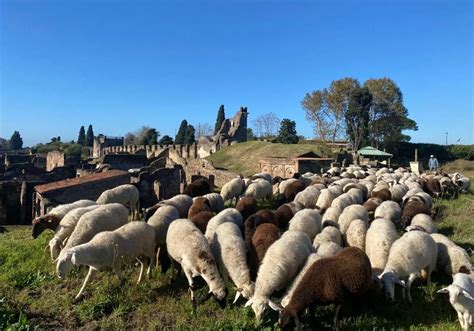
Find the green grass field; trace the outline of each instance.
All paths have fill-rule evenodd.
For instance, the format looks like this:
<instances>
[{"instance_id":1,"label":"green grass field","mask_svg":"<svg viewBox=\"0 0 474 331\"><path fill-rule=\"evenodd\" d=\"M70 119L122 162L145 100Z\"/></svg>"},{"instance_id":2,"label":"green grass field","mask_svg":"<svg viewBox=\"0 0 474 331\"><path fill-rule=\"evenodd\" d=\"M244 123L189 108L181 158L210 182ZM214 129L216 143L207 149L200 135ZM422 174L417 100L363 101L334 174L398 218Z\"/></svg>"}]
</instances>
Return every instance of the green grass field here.
<instances>
[{"instance_id":1,"label":"green grass field","mask_svg":"<svg viewBox=\"0 0 474 331\"><path fill-rule=\"evenodd\" d=\"M245 308L243 298L235 305L230 304L223 310L211 300L192 310L186 283L183 273L173 281L171 269L165 275L155 269L150 279L136 285L139 267L130 266L123 272L126 280L122 283L110 272L101 272L86 289L84 300L75 304L73 300L86 274L86 269L76 269L66 280L60 280L56 277L54 267L48 255L43 249L52 236L51 232L45 233L35 240L30 237L30 227L7 227L9 232L0 236L0 329L17 330L62 328L109 329L139 328L148 329L174 328L185 329L276 329L277 314L270 311L261 324L257 324L250 308ZM445 277L433 275L435 285L429 288L416 281L412 289L413 304L398 301L395 305L372 293L364 302L345 307L341 312L341 330L401 329L420 330L459 330L456 314L445 295L437 295L436 290L450 281ZM439 232L448 235L460 245L467 249L471 256L474 245L474 194L466 194L455 200L436 201L433 212L438 222ZM331 329L334 306L318 308L313 317L304 316L300 319L306 328ZM233 299L235 292L230 285L229 302ZM206 288L198 290L198 298L206 293Z\"/></svg>"}]
</instances>

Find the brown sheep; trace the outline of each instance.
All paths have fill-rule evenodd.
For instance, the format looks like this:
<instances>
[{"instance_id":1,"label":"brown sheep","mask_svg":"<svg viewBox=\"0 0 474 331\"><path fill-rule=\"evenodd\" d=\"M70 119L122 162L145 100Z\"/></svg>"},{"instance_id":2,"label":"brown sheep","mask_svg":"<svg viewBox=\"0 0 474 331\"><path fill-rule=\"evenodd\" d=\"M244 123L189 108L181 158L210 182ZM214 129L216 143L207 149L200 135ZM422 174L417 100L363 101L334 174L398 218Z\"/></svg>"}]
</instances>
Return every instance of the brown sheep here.
<instances>
[{"instance_id":1,"label":"brown sheep","mask_svg":"<svg viewBox=\"0 0 474 331\"><path fill-rule=\"evenodd\" d=\"M303 191L306 187L302 180L298 180L288 185L285 189L283 197L284 198L284 202L289 202L293 201L297 193Z\"/></svg>"},{"instance_id":2,"label":"brown sheep","mask_svg":"<svg viewBox=\"0 0 474 331\"><path fill-rule=\"evenodd\" d=\"M402 214L402 223L404 227L406 227L410 225L413 217L418 214L424 214L431 215L430 210L423 202L417 199L409 199L406 203L403 209Z\"/></svg>"},{"instance_id":3,"label":"brown sheep","mask_svg":"<svg viewBox=\"0 0 474 331\"><path fill-rule=\"evenodd\" d=\"M198 213L189 218L203 234L206 232L207 225L210 219L215 215L213 212L209 211L202 211Z\"/></svg>"},{"instance_id":4,"label":"brown sheep","mask_svg":"<svg viewBox=\"0 0 474 331\"><path fill-rule=\"evenodd\" d=\"M422 185L423 190L432 196L437 197L441 194L441 186L439 181L432 176L425 178L424 182L423 187Z\"/></svg>"},{"instance_id":5,"label":"brown sheep","mask_svg":"<svg viewBox=\"0 0 474 331\"><path fill-rule=\"evenodd\" d=\"M363 203L363 205L366 209L369 215L369 217L373 218L373 214L374 214L377 207L383 202L382 199L378 198L378 197L369 198L369 199Z\"/></svg>"},{"instance_id":6,"label":"brown sheep","mask_svg":"<svg viewBox=\"0 0 474 331\"><path fill-rule=\"evenodd\" d=\"M279 228L283 230L287 228L289 222L298 211L304 208L301 204L293 202L292 202L281 205L275 212L278 223Z\"/></svg>"},{"instance_id":7,"label":"brown sheep","mask_svg":"<svg viewBox=\"0 0 474 331\"><path fill-rule=\"evenodd\" d=\"M246 244L247 248L249 247L253 235L255 231L258 226L265 223L269 223L273 224L278 227L278 222L275 213L271 210L261 210L247 218L244 223L244 237Z\"/></svg>"},{"instance_id":8,"label":"brown sheep","mask_svg":"<svg viewBox=\"0 0 474 331\"><path fill-rule=\"evenodd\" d=\"M371 264L366 254L358 248L352 247L346 247L334 257L326 258L317 261L309 268L296 288L287 306L280 312L279 323L281 327L287 326L291 318L293 318L298 328L300 328L298 313L306 309L315 305L322 305L335 304L336 308L334 320L336 331L338 323L338 315L341 305L352 299L363 296L370 288L372 284Z\"/></svg>"},{"instance_id":9,"label":"brown sheep","mask_svg":"<svg viewBox=\"0 0 474 331\"><path fill-rule=\"evenodd\" d=\"M383 201L391 200L391 193L389 189L383 188L383 189L376 191L372 191L371 196L373 198L379 198Z\"/></svg>"},{"instance_id":10,"label":"brown sheep","mask_svg":"<svg viewBox=\"0 0 474 331\"><path fill-rule=\"evenodd\" d=\"M279 239L280 235L278 227L273 224L269 223L264 223L257 227L251 239L250 244L249 250L248 261L251 279L255 281L259 267L263 259L265 254L268 249L275 241Z\"/></svg>"},{"instance_id":11,"label":"brown sheep","mask_svg":"<svg viewBox=\"0 0 474 331\"><path fill-rule=\"evenodd\" d=\"M187 185L183 192L183 193L192 197L202 196L206 194L211 193L211 188L209 183L208 180L207 180L203 178L199 178L191 183L191 184Z\"/></svg>"},{"instance_id":12,"label":"brown sheep","mask_svg":"<svg viewBox=\"0 0 474 331\"><path fill-rule=\"evenodd\" d=\"M33 225L32 230L32 237L36 239L41 233L47 229L48 229L55 231L58 227L61 220L61 217L53 214L47 214L33 219L32 224Z\"/></svg>"},{"instance_id":13,"label":"brown sheep","mask_svg":"<svg viewBox=\"0 0 474 331\"><path fill-rule=\"evenodd\" d=\"M211 211L211 207L208 199L203 197L196 197L188 211L188 217L189 219L193 217L195 215L203 211Z\"/></svg>"},{"instance_id":14,"label":"brown sheep","mask_svg":"<svg viewBox=\"0 0 474 331\"><path fill-rule=\"evenodd\" d=\"M257 206L257 201L254 197L250 196L245 196L240 199L237 203L235 208L241 213L243 219L245 220L251 215L256 213L258 209Z\"/></svg>"}]
</instances>

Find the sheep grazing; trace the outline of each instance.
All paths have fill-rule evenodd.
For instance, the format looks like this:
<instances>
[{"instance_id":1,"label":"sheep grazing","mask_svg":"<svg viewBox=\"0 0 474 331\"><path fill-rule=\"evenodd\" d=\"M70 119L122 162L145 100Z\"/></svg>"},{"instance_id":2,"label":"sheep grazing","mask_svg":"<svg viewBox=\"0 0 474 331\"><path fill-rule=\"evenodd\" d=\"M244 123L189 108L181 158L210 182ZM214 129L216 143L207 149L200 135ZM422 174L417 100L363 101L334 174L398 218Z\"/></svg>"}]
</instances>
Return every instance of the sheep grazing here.
<instances>
[{"instance_id":1,"label":"sheep grazing","mask_svg":"<svg viewBox=\"0 0 474 331\"><path fill-rule=\"evenodd\" d=\"M460 190L460 191L465 193L469 192L471 184L471 182L470 178L466 177L461 177L457 179L456 178L455 182L458 187Z\"/></svg>"},{"instance_id":2,"label":"sheep grazing","mask_svg":"<svg viewBox=\"0 0 474 331\"><path fill-rule=\"evenodd\" d=\"M332 227L333 226L328 226L323 228L321 232L317 234L313 241L313 246L316 247L325 242L332 242L340 246L342 246L342 235L338 228Z\"/></svg>"},{"instance_id":3,"label":"sheep grazing","mask_svg":"<svg viewBox=\"0 0 474 331\"><path fill-rule=\"evenodd\" d=\"M399 203L401 203L404 195L408 192L408 188L406 185L402 184L396 184L390 188L391 195L391 199L396 202Z\"/></svg>"},{"instance_id":4,"label":"sheep grazing","mask_svg":"<svg viewBox=\"0 0 474 331\"><path fill-rule=\"evenodd\" d=\"M322 242L322 243L316 246L314 246L315 252L318 256L324 257L328 257L333 256L340 252L342 250L342 246L339 245L334 242Z\"/></svg>"},{"instance_id":5,"label":"sheep grazing","mask_svg":"<svg viewBox=\"0 0 474 331\"><path fill-rule=\"evenodd\" d=\"M250 177L253 179L251 180L259 179L263 179L269 182L270 183L272 183L272 176L268 173L258 173Z\"/></svg>"},{"instance_id":6,"label":"sheep grazing","mask_svg":"<svg viewBox=\"0 0 474 331\"><path fill-rule=\"evenodd\" d=\"M392 244L396 241L398 237L395 226L391 221L379 218L372 222L366 234L366 238L365 251L372 265L374 275L379 275L384 270Z\"/></svg>"},{"instance_id":7,"label":"sheep grazing","mask_svg":"<svg viewBox=\"0 0 474 331\"><path fill-rule=\"evenodd\" d=\"M236 198L242 194L246 187L244 182L240 177L236 177L225 184L223 186L220 193L224 201L224 202Z\"/></svg>"},{"instance_id":8,"label":"sheep grazing","mask_svg":"<svg viewBox=\"0 0 474 331\"><path fill-rule=\"evenodd\" d=\"M237 288L234 303L236 302L241 294L244 298L248 299L252 297L254 292L254 283L251 281L249 269L247 262L245 243L244 243L241 232L237 225L233 223L227 222L218 226L212 247L213 252L220 272L225 282L230 278Z\"/></svg>"},{"instance_id":9,"label":"sheep grazing","mask_svg":"<svg viewBox=\"0 0 474 331\"><path fill-rule=\"evenodd\" d=\"M178 210L180 217L184 218L187 216L189 208L190 208L194 200L190 196L183 194L179 194L169 199L161 201L153 206L148 208L144 210L143 218L146 222L160 206L168 205L174 207Z\"/></svg>"},{"instance_id":10,"label":"sheep grazing","mask_svg":"<svg viewBox=\"0 0 474 331\"><path fill-rule=\"evenodd\" d=\"M60 205L52 209L46 214L33 219L32 224L33 224L32 231L32 236L35 240L44 230L49 229L56 231L61 221L66 214L73 209L86 207L97 204L93 201L89 200L79 200L73 203Z\"/></svg>"},{"instance_id":11,"label":"sheep grazing","mask_svg":"<svg viewBox=\"0 0 474 331\"><path fill-rule=\"evenodd\" d=\"M437 232L437 228L431 217L431 216L424 214L417 214L412 218L411 225L406 228L406 231L410 231L413 229L419 228L423 229L423 231L432 234L430 233L435 233Z\"/></svg>"},{"instance_id":12,"label":"sheep grazing","mask_svg":"<svg viewBox=\"0 0 474 331\"><path fill-rule=\"evenodd\" d=\"M371 269L371 265L369 260L365 253L359 249L354 247L349 247L344 249L334 257L326 258L314 262L305 274L295 290L287 306L280 312L279 319L279 326L284 327L290 322L290 318L293 318L297 327L300 327L298 313L317 304L335 304L336 306L334 321L336 329L338 324L338 316L341 305L352 299L358 298L364 295L369 289L372 283Z\"/></svg>"},{"instance_id":13,"label":"sheep grazing","mask_svg":"<svg viewBox=\"0 0 474 331\"><path fill-rule=\"evenodd\" d=\"M322 212L328 209L331 205L332 201L336 198L336 194L329 189L327 188L321 190L318 199L316 203L316 208L320 210Z\"/></svg>"},{"instance_id":14,"label":"sheep grazing","mask_svg":"<svg viewBox=\"0 0 474 331\"><path fill-rule=\"evenodd\" d=\"M295 180L288 184L285 188L283 194L284 202L292 202L295 198L298 193L302 191L306 188L306 185L300 180Z\"/></svg>"},{"instance_id":15,"label":"sheep grazing","mask_svg":"<svg viewBox=\"0 0 474 331\"><path fill-rule=\"evenodd\" d=\"M465 331L469 330L474 321L474 287L472 279L470 276L464 273L458 273L454 275L452 284L447 287L441 289L436 293L449 293L449 301L458 314L458 319L462 329Z\"/></svg>"},{"instance_id":16,"label":"sheep grazing","mask_svg":"<svg viewBox=\"0 0 474 331\"><path fill-rule=\"evenodd\" d=\"M374 213L377 208L383 201L379 198L369 198L368 200L363 203L363 207L366 208L367 211L370 217L373 217Z\"/></svg>"},{"instance_id":17,"label":"sheep grazing","mask_svg":"<svg viewBox=\"0 0 474 331\"><path fill-rule=\"evenodd\" d=\"M214 235L217 228L220 224L227 222L231 222L237 224L241 229L243 226L243 220L241 214L234 208L229 208L224 210L210 219L207 225L205 233L205 237L208 241L209 244L212 244Z\"/></svg>"},{"instance_id":18,"label":"sheep grazing","mask_svg":"<svg viewBox=\"0 0 474 331\"><path fill-rule=\"evenodd\" d=\"M209 201L209 204L212 212L218 213L222 211L224 208L224 201L222 197L219 193L209 193L202 196L205 198Z\"/></svg>"},{"instance_id":19,"label":"sheep grazing","mask_svg":"<svg viewBox=\"0 0 474 331\"><path fill-rule=\"evenodd\" d=\"M351 196L353 201L353 204L357 204L361 205L365 200L364 198L364 194L362 190L357 188L352 188L346 193Z\"/></svg>"},{"instance_id":20,"label":"sheep grazing","mask_svg":"<svg viewBox=\"0 0 474 331\"><path fill-rule=\"evenodd\" d=\"M464 268L467 273L471 273L472 266L470 260L469 254L464 249L457 245L447 237L441 234L436 233L432 233L431 236L437 244L437 252L438 250L436 270L440 272L444 272L445 274L453 276L454 275Z\"/></svg>"},{"instance_id":21,"label":"sheep grazing","mask_svg":"<svg viewBox=\"0 0 474 331\"><path fill-rule=\"evenodd\" d=\"M419 214L423 214L430 215L431 213L424 203L418 200L415 200L409 199L405 205L402 212L402 223L404 227L405 227L411 224L411 221L415 215Z\"/></svg>"},{"instance_id":22,"label":"sheep grazing","mask_svg":"<svg viewBox=\"0 0 474 331\"><path fill-rule=\"evenodd\" d=\"M245 196L251 196L255 198L256 200L263 199L269 200L272 198L273 192L272 186L271 183L266 180L262 179L257 179L256 181L252 181L252 182L247 188L244 193Z\"/></svg>"},{"instance_id":23,"label":"sheep grazing","mask_svg":"<svg viewBox=\"0 0 474 331\"><path fill-rule=\"evenodd\" d=\"M75 265L85 265L89 266L89 271L79 292L76 297L76 299L80 297L90 278L95 271L103 270L108 268L112 268L119 279L121 278L122 265L133 261L141 256L150 259L150 264L146 259L143 261L139 259L141 266L139 277L137 283L140 283L143 274L144 264L148 264L147 276L149 276L155 257L155 233L150 225L143 222L131 222L113 231L107 231L101 232L96 235L88 242L71 248L65 251L65 258Z\"/></svg>"},{"instance_id":24,"label":"sheep grazing","mask_svg":"<svg viewBox=\"0 0 474 331\"><path fill-rule=\"evenodd\" d=\"M209 294L212 294L221 307L225 307L225 299L228 293L224 283L218 271L218 269L207 240L201 232L190 220L184 219L178 219L170 224L166 240L167 247L169 256L177 263L181 265L188 281L193 307L195 307L196 303L194 292L196 288L193 279L194 277L201 276L209 286Z\"/></svg>"},{"instance_id":25,"label":"sheep grazing","mask_svg":"<svg viewBox=\"0 0 474 331\"><path fill-rule=\"evenodd\" d=\"M346 207L341 214L338 220L339 228L342 234L344 235L349 227L352 221L356 219L360 219L366 222L367 226L368 224L368 220L369 220L367 211L363 206L359 205L351 205L347 207Z\"/></svg>"},{"instance_id":26,"label":"sheep grazing","mask_svg":"<svg viewBox=\"0 0 474 331\"><path fill-rule=\"evenodd\" d=\"M400 206L397 202L393 201L383 201L377 208L375 211L374 216L375 219L379 218L383 218L384 219L389 220L395 223L399 223L402 217L402 210Z\"/></svg>"},{"instance_id":27,"label":"sheep grazing","mask_svg":"<svg viewBox=\"0 0 474 331\"><path fill-rule=\"evenodd\" d=\"M199 213L205 211L211 211L211 207L209 201L207 198L201 197L196 197L193 199L193 203L191 206L188 211L188 218L190 218Z\"/></svg>"},{"instance_id":28,"label":"sheep grazing","mask_svg":"<svg viewBox=\"0 0 474 331\"><path fill-rule=\"evenodd\" d=\"M183 194L193 197L203 196L203 195L211 193L211 187L208 180L204 178L199 178L195 180L190 184L186 186L183 192Z\"/></svg>"},{"instance_id":29,"label":"sheep grazing","mask_svg":"<svg viewBox=\"0 0 474 331\"><path fill-rule=\"evenodd\" d=\"M249 253L248 260L251 278L252 280L256 280L257 273L260 265L269 247L276 241L280 238L280 234L279 230L277 226L271 223L265 223L258 226L252 236L249 247Z\"/></svg>"},{"instance_id":30,"label":"sheep grazing","mask_svg":"<svg viewBox=\"0 0 474 331\"><path fill-rule=\"evenodd\" d=\"M313 209L316 207L316 203L320 194L320 190L314 186L309 186L304 189L304 190L297 193L294 199L294 202L299 203L305 207L305 208L309 208Z\"/></svg>"},{"instance_id":31,"label":"sheep grazing","mask_svg":"<svg viewBox=\"0 0 474 331\"><path fill-rule=\"evenodd\" d=\"M330 224L338 224L338 220L341 214L342 214L342 210L337 207L329 207L325 212L322 217L322 226L324 227L326 223L330 222ZM336 226L339 227L339 225Z\"/></svg>"},{"instance_id":32,"label":"sheep grazing","mask_svg":"<svg viewBox=\"0 0 474 331\"><path fill-rule=\"evenodd\" d=\"M130 208L130 213L133 219L137 219L139 215L139 191L134 185L130 184L124 184L126 185L121 185L103 192L102 193L97 200L96 203L101 205L113 203L119 203L126 207Z\"/></svg>"},{"instance_id":33,"label":"sheep grazing","mask_svg":"<svg viewBox=\"0 0 474 331\"><path fill-rule=\"evenodd\" d=\"M271 223L278 227L278 221L274 212L270 210L261 210L247 218L244 223L244 236L247 246L249 246L252 237L257 227L262 224L267 223Z\"/></svg>"},{"instance_id":34,"label":"sheep grazing","mask_svg":"<svg viewBox=\"0 0 474 331\"><path fill-rule=\"evenodd\" d=\"M203 211L191 217L190 219L198 228L203 234L206 232L207 226L209 222L215 215L213 212L207 211Z\"/></svg>"},{"instance_id":35,"label":"sheep grazing","mask_svg":"<svg viewBox=\"0 0 474 331\"><path fill-rule=\"evenodd\" d=\"M256 281L254 296L247 302L245 306L251 305L257 320L261 319L264 312L268 305L273 308L277 306L269 299L274 291L284 289L296 275L305 262L312 250L311 242L305 233L298 231L286 231L279 240L269 247L259 269Z\"/></svg>"},{"instance_id":36,"label":"sheep grazing","mask_svg":"<svg viewBox=\"0 0 474 331\"><path fill-rule=\"evenodd\" d=\"M290 178L281 181L278 186L278 193L282 195L284 195L284 193L287 187L292 183L298 181L298 179L294 178Z\"/></svg>"},{"instance_id":37,"label":"sheep grazing","mask_svg":"<svg viewBox=\"0 0 474 331\"><path fill-rule=\"evenodd\" d=\"M322 227L321 224L321 217L318 211L313 209L305 209L298 211L290 221L289 224L289 230L301 231L307 234L311 241L313 241L314 237L320 232Z\"/></svg>"},{"instance_id":38,"label":"sheep grazing","mask_svg":"<svg viewBox=\"0 0 474 331\"><path fill-rule=\"evenodd\" d=\"M423 185L422 186L423 190L432 196L438 197L441 193L441 187L439 181L433 176L428 176L425 180Z\"/></svg>"},{"instance_id":39,"label":"sheep grazing","mask_svg":"<svg viewBox=\"0 0 474 331\"><path fill-rule=\"evenodd\" d=\"M412 302L410 289L413 281L420 276L422 271L427 275L427 284L430 285L431 273L436 267L437 255L437 247L436 243L430 235L421 231L412 231L406 233L400 238L393 243L383 272L379 277L383 283L386 296L388 299L395 300L394 285L398 284L404 287L409 302ZM400 280L407 277L406 283Z\"/></svg>"},{"instance_id":40,"label":"sheep grazing","mask_svg":"<svg viewBox=\"0 0 474 331\"><path fill-rule=\"evenodd\" d=\"M368 224L365 220L357 219L351 222L346 232L345 239L347 246L352 247L356 247L364 251L365 251L366 234L368 229Z\"/></svg>"},{"instance_id":41,"label":"sheep grazing","mask_svg":"<svg viewBox=\"0 0 474 331\"><path fill-rule=\"evenodd\" d=\"M277 209L275 213L278 221L278 226L283 230L287 228L289 222L293 217L296 213L304 208L301 204L294 202L289 202L291 203L286 203L282 205Z\"/></svg>"},{"instance_id":42,"label":"sheep grazing","mask_svg":"<svg viewBox=\"0 0 474 331\"><path fill-rule=\"evenodd\" d=\"M50 241L47 247L49 247L52 260L55 260L58 256L60 252L66 241L72 233L76 226L81 216L90 211L96 209L99 205L92 205L88 207L76 208L68 212L60 222L58 227L54 236Z\"/></svg>"},{"instance_id":43,"label":"sheep grazing","mask_svg":"<svg viewBox=\"0 0 474 331\"><path fill-rule=\"evenodd\" d=\"M391 200L391 193L389 189L388 188L384 188L376 191L372 191L371 196L373 198L379 198L383 201Z\"/></svg>"},{"instance_id":44,"label":"sheep grazing","mask_svg":"<svg viewBox=\"0 0 474 331\"><path fill-rule=\"evenodd\" d=\"M331 207L335 207L339 209L341 212L347 207L353 204L354 202L352 195L351 195L347 193L343 193L332 201Z\"/></svg>"},{"instance_id":45,"label":"sheep grazing","mask_svg":"<svg viewBox=\"0 0 474 331\"><path fill-rule=\"evenodd\" d=\"M245 220L251 215L257 212L258 208L257 207L257 200L253 197L249 196L245 196L240 199L237 203L235 208L241 213L243 219Z\"/></svg>"}]
</instances>

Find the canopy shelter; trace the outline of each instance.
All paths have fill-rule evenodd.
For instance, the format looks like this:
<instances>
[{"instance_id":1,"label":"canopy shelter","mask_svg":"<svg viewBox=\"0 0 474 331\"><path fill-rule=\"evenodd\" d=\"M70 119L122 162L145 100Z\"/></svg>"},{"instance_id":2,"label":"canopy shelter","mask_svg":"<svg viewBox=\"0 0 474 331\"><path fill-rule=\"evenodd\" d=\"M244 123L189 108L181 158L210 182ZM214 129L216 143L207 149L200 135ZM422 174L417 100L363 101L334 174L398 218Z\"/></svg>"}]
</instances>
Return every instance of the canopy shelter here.
<instances>
[{"instance_id":1,"label":"canopy shelter","mask_svg":"<svg viewBox=\"0 0 474 331\"><path fill-rule=\"evenodd\" d=\"M358 150L357 153L359 155L360 159L360 164L366 164L370 163L370 160L374 160L377 161L381 159L386 160L385 162L381 162L390 166L390 158L392 158L393 154L388 153L384 151L382 151L370 146L366 146Z\"/></svg>"}]
</instances>

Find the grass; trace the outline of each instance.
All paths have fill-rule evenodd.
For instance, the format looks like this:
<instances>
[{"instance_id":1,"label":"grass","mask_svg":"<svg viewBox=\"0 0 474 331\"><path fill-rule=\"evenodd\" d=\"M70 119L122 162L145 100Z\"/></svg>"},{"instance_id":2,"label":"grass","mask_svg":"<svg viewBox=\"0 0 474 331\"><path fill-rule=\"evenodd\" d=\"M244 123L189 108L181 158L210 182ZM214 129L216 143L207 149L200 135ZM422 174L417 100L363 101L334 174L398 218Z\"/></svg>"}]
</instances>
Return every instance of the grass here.
<instances>
[{"instance_id":1,"label":"grass","mask_svg":"<svg viewBox=\"0 0 474 331\"><path fill-rule=\"evenodd\" d=\"M472 161L461 159L457 159L457 160L443 164L442 167L443 171L450 173L459 172L466 176L474 176L474 161Z\"/></svg>"},{"instance_id":2,"label":"grass","mask_svg":"<svg viewBox=\"0 0 474 331\"><path fill-rule=\"evenodd\" d=\"M274 157L280 157L291 158L312 151L319 155L323 156L331 152L326 147L314 144L293 144L293 145L277 143L273 143L262 141L251 141L249 142L236 144L220 150L207 158L213 163L216 168L221 168L241 174L245 176L254 174L260 171L259 160L263 158Z\"/></svg>"},{"instance_id":3,"label":"grass","mask_svg":"<svg viewBox=\"0 0 474 331\"><path fill-rule=\"evenodd\" d=\"M101 272L86 288L85 299L78 303L73 303L73 298L79 289L86 273L85 269L75 269L67 279L61 281L55 276L54 267L44 249L52 234L44 233L36 240L31 239L29 226L7 227L9 232L0 236L0 330L23 330L67 328L102 329L123 329L127 328L156 329L168 328L189 329L276 329L277 314L269 311L261 324L257 324L251 310L245 307L242 299L235 305L230 304L223 310L211 300L201 305L193 312L190 302L186 279L182 273L174 281L171 270L164 274L155 268L151 278L138 285L135 284L138 274L138 267L130 266L124 271L125 281L121 282L110 272ZM445 295L437 295L435 291L450 280L436 273L433 277L435 284L429 288L415 281L412 291L414 301L411 305L405 302L390 304L373 292L363 303L346 306L341 312L341 330L401 329L420 330L459 330L456 314ZM433 208L440 232L449 236L460 245L467 249L471 256L474 245L474 223L471 218L474 213L474 194L465 194L454 200L437 200ZM313 329L330 329L334 310L332 306L317 308L315 317L304 316L300 319L304 325ZM206 287L197 291L198 298L206 294ZM235 293L233 287L229 286L229 302Z\"/></svg>"}]
</instances>

